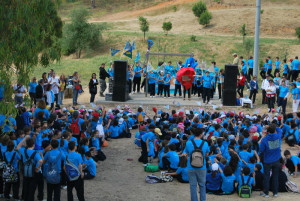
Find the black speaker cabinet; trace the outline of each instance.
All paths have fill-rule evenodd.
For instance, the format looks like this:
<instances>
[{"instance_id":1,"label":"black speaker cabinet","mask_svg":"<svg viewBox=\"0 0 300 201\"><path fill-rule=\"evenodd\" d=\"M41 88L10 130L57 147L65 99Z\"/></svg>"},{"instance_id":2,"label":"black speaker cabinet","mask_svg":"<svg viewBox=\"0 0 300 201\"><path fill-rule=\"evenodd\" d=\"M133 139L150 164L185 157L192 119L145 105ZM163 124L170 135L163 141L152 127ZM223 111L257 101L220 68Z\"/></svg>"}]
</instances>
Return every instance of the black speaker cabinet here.
<instances>
[{"instance_id":1,"label":"black speaker cabinet","mask_svg":"<svg viewBox=\"0 0 300 201\"><path fill-rule=\"evenodd\" d=\"M119 101L124 102L128 100L128 93L127 80L127 76L128 66L127 61L114 61L114 71L113 90L112 101Z\"/></svg>"}]
</instances>

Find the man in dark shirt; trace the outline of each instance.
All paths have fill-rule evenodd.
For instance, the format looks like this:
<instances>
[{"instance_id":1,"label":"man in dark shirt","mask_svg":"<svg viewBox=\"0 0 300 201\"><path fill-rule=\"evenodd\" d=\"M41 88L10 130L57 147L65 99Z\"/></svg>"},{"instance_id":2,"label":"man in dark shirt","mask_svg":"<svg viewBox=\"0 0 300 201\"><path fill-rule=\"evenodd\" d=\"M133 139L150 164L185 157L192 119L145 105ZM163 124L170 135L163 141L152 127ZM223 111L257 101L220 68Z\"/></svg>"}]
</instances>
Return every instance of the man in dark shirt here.
<instances>
[{"instance_id":1,"label":"man in dark shirt","mask_svg":"<svg viewBox=\"0 0 300 201\"><path fill-rule=\"evenodd\" d=\"M44 87L43 89L44 80L42 79L41 78L38 82L38 84L36 88L36 100L37 104L40 100L44 100Z\"/></svg>"},{"instance_id":2,"label":"man in dark shirt","mask_svg":"<svg viewBox=\"0 0 300 201\"><path fill-rule=\"evenodd\" d=\"M100 83L100 97L104 97L104 94L103 94L106 89L107 88L105 79L110 77L110 76L105 69L105 65L106 64L102 63L99 69L100 70L99 77L100 81L99 79Z\"/></svg>"}]
</instances>

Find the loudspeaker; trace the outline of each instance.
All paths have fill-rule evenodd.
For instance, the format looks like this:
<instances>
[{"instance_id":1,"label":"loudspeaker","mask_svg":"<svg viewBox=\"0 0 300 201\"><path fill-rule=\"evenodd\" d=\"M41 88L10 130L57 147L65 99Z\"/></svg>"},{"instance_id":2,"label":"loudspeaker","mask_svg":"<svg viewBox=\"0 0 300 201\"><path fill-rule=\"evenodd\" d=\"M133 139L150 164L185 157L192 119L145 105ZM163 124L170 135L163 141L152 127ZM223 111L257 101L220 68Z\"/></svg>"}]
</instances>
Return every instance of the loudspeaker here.
<instances>
[{"instance_id":1,"label":"loudspeaker","mask_svg":"<svg viewBox=\"0 0 300 201\"><path fill-rule=\"evenodd\" d=\"M224 90L222 95L223 99L222 105L223 104L225 106L236 106L236 91L228 90Z\"/></svg>"},{"instance_id":2,"label":"loudspeaker","mask_svg":"<svg viewBox=\"0 0 300 201\"><path fill-rule=\"evenodd\" d=\"M128 100L128 93L127 76L128 66L127 61L114 61L114 71L113 90L112 101L119 101L124 102Z\"/></svg>"}]
</instances>

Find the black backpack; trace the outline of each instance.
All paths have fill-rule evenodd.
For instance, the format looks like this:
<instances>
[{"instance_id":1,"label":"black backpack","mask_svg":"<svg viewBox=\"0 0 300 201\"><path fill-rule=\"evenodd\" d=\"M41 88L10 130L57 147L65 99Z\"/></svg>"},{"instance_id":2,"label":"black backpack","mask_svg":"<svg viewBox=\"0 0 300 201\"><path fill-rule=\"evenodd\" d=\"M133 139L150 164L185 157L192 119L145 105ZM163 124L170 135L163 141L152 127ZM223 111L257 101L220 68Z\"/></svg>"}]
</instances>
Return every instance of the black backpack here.
<instances>
[{"instance_id":1,"label":"black backpack","mask_svg":"<svg viewBox=\"0 0 300 201\"><path fill-rule=\"evenodd\" d=\"M25 154L25 159L26 159L24 163L24 177L28 177L32 178L34 176L35 168L34 160L33 160L37 152L36 151L29 157L27 153L27 149L26 148L24 152Z\"/></svg>"},{"instance_id":2,"label":"black backpack","mask_svg":"<svg viewBox=\"0 0 300 201\"><path fill-rule=\"evenodd\" d=\"M190 163L192 167L197 168L201 168L205 165L204 162L204 158L202 148L204 144L205 141L203 139L201 144L200 147L197 147L196 143L195 143L194 139L190 140L192 141L194 148L194 149L191 154L190 159Z\"/></svg>"},{"instance_id":3,"label":"black backpack","mask_svg":"<svg viewBox=\"0 0 300 201\"><path fill-rule=\"evenodd\" d=\"M296 141L295 133L296 129L294 129L294 130L291 134L290 131L286 139L286 143L290 146L295 146L293 145L297 144L297 139Z\"/></svg>"},{"instance_id":4,"label":"black backpack","mask_svg":"<svg viewBox=\"0 0 300 201\"><path fill-rule=\"evenodd\" d=\"M4 182L7 183L14 183L18 181L18 175L12 163L13 163L16 153L15 151L12 157L10 162L8 162L5 156L5 153L3 157L4 157L4 161L6 162L6 165L4 169L3 168L3 173L2 177Z\"/></svg>"}]
</instances>

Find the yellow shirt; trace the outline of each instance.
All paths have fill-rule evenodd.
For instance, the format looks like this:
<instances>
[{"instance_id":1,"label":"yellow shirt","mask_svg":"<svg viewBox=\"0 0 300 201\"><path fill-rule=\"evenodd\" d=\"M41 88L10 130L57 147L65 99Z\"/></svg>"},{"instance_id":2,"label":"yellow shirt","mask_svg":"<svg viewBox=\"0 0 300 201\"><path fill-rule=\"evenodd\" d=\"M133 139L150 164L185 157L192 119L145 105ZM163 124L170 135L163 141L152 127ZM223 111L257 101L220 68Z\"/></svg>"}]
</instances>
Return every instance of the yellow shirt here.
<instances>
[{"instance_id":1,"label":"yellow shirt","mask_svg":"<svg viewBox=\"0 0 300 201\"><path fill-rule=\"evenodd\" d=\"M65 82L61 81L59 85L59 91L64 91L65 86Z\"/></svg>"}]
</instances>

